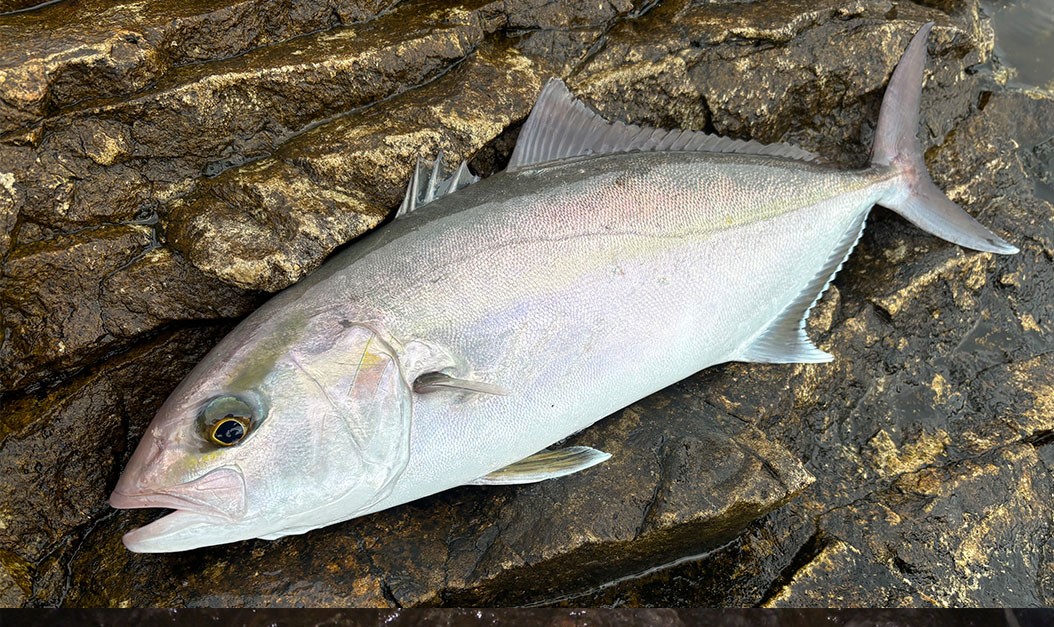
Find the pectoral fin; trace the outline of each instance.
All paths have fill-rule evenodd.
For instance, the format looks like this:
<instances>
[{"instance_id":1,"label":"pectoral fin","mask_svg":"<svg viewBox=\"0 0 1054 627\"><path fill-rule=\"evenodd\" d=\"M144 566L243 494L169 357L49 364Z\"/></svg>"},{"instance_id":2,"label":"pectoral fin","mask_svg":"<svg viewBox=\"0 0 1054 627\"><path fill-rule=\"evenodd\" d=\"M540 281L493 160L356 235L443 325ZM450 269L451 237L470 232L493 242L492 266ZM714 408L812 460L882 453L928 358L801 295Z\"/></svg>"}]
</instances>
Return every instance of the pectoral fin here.
<instances>
[{"instance_id":1,"label":"pectoral fin","mask_svg":"<svg viewBox=\"0 0 1054 627\"><path fill-rule=\"evenodd\" d=\"M544 450L515 463L470 482L471 485L509 485L531 483L564 476L583 470L603 462L610 458L610 454L586 446L574 446L555 450Z\"/></svg>"},{"instance_id":2,"label":"pectoral fin","mask_svg":"<svg viewBox=\"0 0 1054 627\"><path fill-rule=\"evenodd\" d=\"M448 390L472 392L495 395L507 395L506 390L498 385L477 381L455 378L440 372L431 372L420 375L414 382L413 387L414 392L420 394Z\"/></svg>"}]
</instances>

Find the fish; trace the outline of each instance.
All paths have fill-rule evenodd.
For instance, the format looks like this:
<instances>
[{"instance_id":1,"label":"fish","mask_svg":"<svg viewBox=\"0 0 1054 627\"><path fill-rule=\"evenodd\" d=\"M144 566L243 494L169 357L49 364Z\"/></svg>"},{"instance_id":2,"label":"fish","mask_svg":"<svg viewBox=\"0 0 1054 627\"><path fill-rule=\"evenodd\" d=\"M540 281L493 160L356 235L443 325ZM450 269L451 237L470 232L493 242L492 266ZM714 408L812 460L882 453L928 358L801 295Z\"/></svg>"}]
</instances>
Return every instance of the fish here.
<instances>
[{"instance_id":1,"label":"fish","mask_svg":"<svg viewBox=\"0 0 1054 627\"><path fill-rule=\"evenodd\" d=\"M394 507L456 486L521 484L553 479L595 467L610 456L590 447L549 448L619 409L706 368L723 362L822 363L831 360L805 333L805 320L859 240L872 206L886 206L930 234L973 250L1010 255L1018 250L970 216L931 182L917 136L929 22L916 32L891 77L880 109L869 166L855 170L835 169L801 147L732 139L690 130L666 130L607 121L554 79L545 85L520 134L507 169L480 181L463 162L447 177L441 154L431 166L419 161L396 217L264 304L222 339L172 392L145 431L108 500L112 508L168 508L174 511L122 536L125 547L136 552L172 552L252 539L273 540Z\"/></svg>"}]
</instances>

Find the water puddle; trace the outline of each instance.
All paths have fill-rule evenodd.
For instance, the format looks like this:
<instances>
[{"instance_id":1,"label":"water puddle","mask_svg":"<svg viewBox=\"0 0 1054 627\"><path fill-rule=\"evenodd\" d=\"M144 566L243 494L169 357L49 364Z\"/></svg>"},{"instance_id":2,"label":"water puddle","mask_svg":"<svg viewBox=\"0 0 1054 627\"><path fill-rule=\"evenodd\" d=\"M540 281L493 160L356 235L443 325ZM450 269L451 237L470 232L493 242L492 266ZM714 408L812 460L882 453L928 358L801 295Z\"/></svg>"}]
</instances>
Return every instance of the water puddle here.
<instances>
[{"instance_id":1,"label":"water puddle","mask_svg":"<svg viewBox=\"0 0 1054 627\"><path fill-rule=\"evenodd\" d=\"M1054 0L982 0L981 5L983 12L990 17L995 31L995 54L1004 65L1014 68L1017 72L1012 82L1032 86L1054 89Z\"/></svg>"}]
</instances>

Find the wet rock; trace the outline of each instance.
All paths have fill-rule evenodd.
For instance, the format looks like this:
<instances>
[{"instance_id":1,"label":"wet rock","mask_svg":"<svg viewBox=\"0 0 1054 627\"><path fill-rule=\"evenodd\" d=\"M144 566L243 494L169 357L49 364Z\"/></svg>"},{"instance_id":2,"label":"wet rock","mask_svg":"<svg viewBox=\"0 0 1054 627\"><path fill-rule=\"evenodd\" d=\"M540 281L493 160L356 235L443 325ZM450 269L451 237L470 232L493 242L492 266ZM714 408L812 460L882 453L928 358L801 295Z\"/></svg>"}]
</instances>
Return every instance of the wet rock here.
<instances>
[{"instance_id":1,"label":"wet rock","mask_svg":"<svg viewBox=\"0 0 1054 627\"><path fill-rule=\"evenodd\" d=\"M317 127L286 143L273 157L227 171L205 182L167 209L163 221L170 243L202 270L241 287L274 291L289 285L318 266L334 248L380 223L401 200L415 163L444 152L450 165L473 154L515 120L525 117L542 83L542 67L511 46L491 41L440 80L378 104L366 110Z\"/></svg>"},{"instance_id":2,"label":"wet rock","mask_svg":"<svg viewBox=\"0 0 1054 627\"><path fill-rule=\"evenodd\" d=\"M37 605L369 605L508 604L905 605L1052 604L1051 419L1052 224L1050 202L1054 97L1006 88L966 69L990 57L991 33L971 2L936 8L871 0L780 5L521 1L411 4L316 2L282 4L246 2L121 3L92 14L93 2L65 3L0 18L0 40L19 42L0 53L0 389L0 468L9 479L0 497L0 603ZM485 173L501 167L540 84L554 74L611 117L632 122L713 130L739 137L800 143L838 164L864 164L883 87L910 34L931 18L936 21L923 106L923 143L936 182L982 220L1023 249L1011 258L962 251L878 210L852 259L810 319L809 332L837 361L809 366L726 365L684 381L571 438L614 454L609 463L563 480L510 488L462 488L350 522L274 542L254 541L172 555L135 555L120 545L121 533L155 518L155 512L112 512L104 499L158 404L222 331L214 321L243 315L260 301L254 290L277 290L316 268L333 249L379 223L398 202L416 157L470 158Z\"/></svg>"},{"instance_id":3,"label":"wet rock","mask_svg":"<svg viewBox=\"0 0 1054 627\"><path fill-rule=\"evenodd\" d=\"M795 573L793 579L772 599L767 603L767 607L780 607L825 606L836 607L859 606L871 604L888 605L894 604L909 605L919 605L918 599L896 597L898 580L890 570L864 557L853 546L840 541L834 541L826 544L808 563ZM859 585L860 580L867 580L869 584L866 590ZM853 573L853 578L845 577L846 573Z\"/></svg>"},{"instance_id":4,"label":"wet rock","mask_svg":"<svg viewBox=\"0 0 1054 627\"><path fill-rule=\"evenodd\" d=\"M172 67L233 56L267 44L284 40L295 36L373 17L390 3L379 1L334 0L311 3L282 2L276 5L258 0L223 2L214 0L176 5L156 0L122 5L102 1L50 3L36 11L0 16L0 40L6 42L0 57L0 133L34 122L52 111L87 100L130 94L152 83ZM17 1L7 11L45 3Z\"/></svg>"},{"instance_id":5,"label":"wet rock","mask_svg":"<svg viewBox=\"0 0 1054 627\"><path fill-rule=\"evenodd\" d=\"M52 227L67 228L98 217L133 216L137 207L184 192L193 180L266 155L292 135L329 116L382 99L436 75L471 52L488 27L478 13L421 9L408 14L397 11L372 21L370 29L339 28L279 43L233 58L173 70L149 89L124 100L78 108L46 120L38 151L42 153L36 179L24 182L31 192L48 193L61 180L62 204L58 217L44 208L27 207L27 216ZM84 185L120 185L121 195L97 205L98 194ZM137 195L123 187L131 169L139 178L126 187L143 188ZM123 202L124 211L115 210L114 201Z\"/></svg>"},{"instance_id":6,"label":"wet rock","mask_svg":"<svg viewBox=\"0 0 1054 627\"><path fill-rule=\"evenodd\" d=\"M845 550L874 570L881 564L886 579L902 592L887 597L887 604L906 605L930 604L940 606L1012 604L1033 606L1050 604L1050 584L1040 579L1049 568L1049 521L1052 512L1043 496L1053 488L1050 468L1031 442L994 450L980 458L957 461L898 476L889 489L876 495L873 503L851 505L832 513L821 525L836 531L849 542ZM836 577L825 577L802 586L792 581L776 601L799 606L811 595L810 605L843 604L835 599Z\"/></svg>"},{"instance_id":7,"label":"wet rock","mask_svg":"<svg viewBox=\"0 0 1054 627\"><path fill-rule=\"evenodd\" d=\"M444 13L417 13L418 27L400 13L376 20L365 33L342 28L281 43L235 58L167 73L164 81L125 100L85 107L46 119L38 136L10 139L0 152L0 226L8 226L0 242L9 241L1 306L9 340L0 349L0 389L17 389L48 377L47 369L70 369L89 364L117 342L157 325L112 321L105 308L117 301L102 289L86 285L131 262L132 250L108 238L95 236L94 224L120 223L146 238L145 228L132 223L154 221L161 204L175 194L184 193L211 170L255 158L318 118L383 97L429 77L467 54L483 34L480 14ZM234 300L225 307L227 315L247 313L245 297L228 288L216 289L217 280L172 265L165 284L151 284L151 291L206 291L205 300ZM73 258L63 271L36 252L38 248L53 250L55 256L82 249L92 262L78 266ZM194 319L211 306L183 296L188 309L171 313L174 319ZM359 233L378 222L378 214L354 221ZM355 233L343 231L323 254ZM84 274L69 281L62 272ZM158 277L156 267L141 279ZM84 243L71 248L70 238Z\"/></svg>"},{"instance_id":8,"label":"wet rock","mask_svg":"<svg viewBox=\"0 0 1054 627\"><path fill-rule=\"evenodd\" d=\"M60 372L80 366L172 321L234 317L248 313L260 300L205 275L167 249L156 247L151 229L145 225L113 225L62 235L16 248L8 253L0 280L0 310L5 328L5 340L0 347L0 363L5 363L1 384L13 388L47 371Z\"/></svg>"},{"instance_id":9,"label":"wet rock","mask_svg":"<svg viewBox=\"0 0 1054 627\"><path fill-rule=\"evenodd\" d=\"M668 127L704 128L726 136L754 139L765 142L791 142L818 152L827 160L858 167L864 163L873 129L882 90L912 32L884 18L890 6L882 2L862 3L826 2L772 6L757 4L738 5L734 11L719 4L688 5L667 1L640 19L621 23L612 32L605 46L578 75L580 90L609 117ZM971 22L950 24L944 15L930 39L930 52L945 62L931 65L931 88L937 81L945 90L924 92L923 112L925 122L937 128L964 114L968 103L964 89L947 89L964 81L960 68L978 63L991 52L990 40L973 38ZM897 18L921 21L942 17L909 3L899 10ZM830 41L839 41L838 54L830 54Z\"/></svg>"},{"instance_id":10,"label":"wet rock","mask_svg":"<svg viewBox=\"0 0 1054 627\"><path fill-rule=\"evenodd\" d=\"M41 4L38 0L3 0L0 4L0 14L4 13L8 13L25 10Z\"/></svg>"},{"instance_id":11,"label":"wet rock","mask_svg":"<svg viewBox=\"0 0 1054 627\"><path fill-rule=\"evenodd\" d=\"M142 226L113 226L99 228L93 232L67 235L12 250L6 258L0 284L6 340L0 350L8 366L3 373L7 382L16 381L25 371L52 362L61 367L66 352L97 354L105 347L92 345L92 341L105 334L103 314L96 298L72 298L73 294L83 295L100 289L100 281L142 253L150 245L150 229Z\"/></svg>"},{"instance_id":12,"label":"wet rock","mask_svg":"<svg viewBox=\"0 0 1054 627\"><path fill-rule=\"evenodd\" d=\"M0 422L0 469L6 479L0 487L0 583L0 598L57 602L67 582L66 565L82 547L84 537L101 520L113 515L105 502L126 456L130 454L147 422L170 391L230 325L218 327L205 326L167 334L110 360L103 361L96 368L60 386L5 400Z\"/></svg>"}]
</instances>

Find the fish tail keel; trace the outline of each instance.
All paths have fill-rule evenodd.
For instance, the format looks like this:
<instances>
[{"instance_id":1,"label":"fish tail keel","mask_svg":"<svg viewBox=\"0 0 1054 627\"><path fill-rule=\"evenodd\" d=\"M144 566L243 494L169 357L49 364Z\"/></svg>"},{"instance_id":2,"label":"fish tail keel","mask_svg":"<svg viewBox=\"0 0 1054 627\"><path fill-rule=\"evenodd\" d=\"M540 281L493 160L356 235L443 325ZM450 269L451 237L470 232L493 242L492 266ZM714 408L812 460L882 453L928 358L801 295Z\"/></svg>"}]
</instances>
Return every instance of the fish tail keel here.
<instances>
[{"instance_id":1,"label":"fish tail keel","mask_svg":"<svg viewBox=\"0 0 1054 627\"><path fill-rule=\"evenodd\" d=\"M986 228L946 196L931 180L926 167L921 146L917 138L923 74L926 60L926 42L933 22L924 25L912 39L892 75L881 106L872 154L872 165L894 168L901 182L888 196L879 200L879 204L893 210L920 228L943 239L974 250L1005 254L1014 254L1019 250Z\"/></svg>"}]
</instances>

